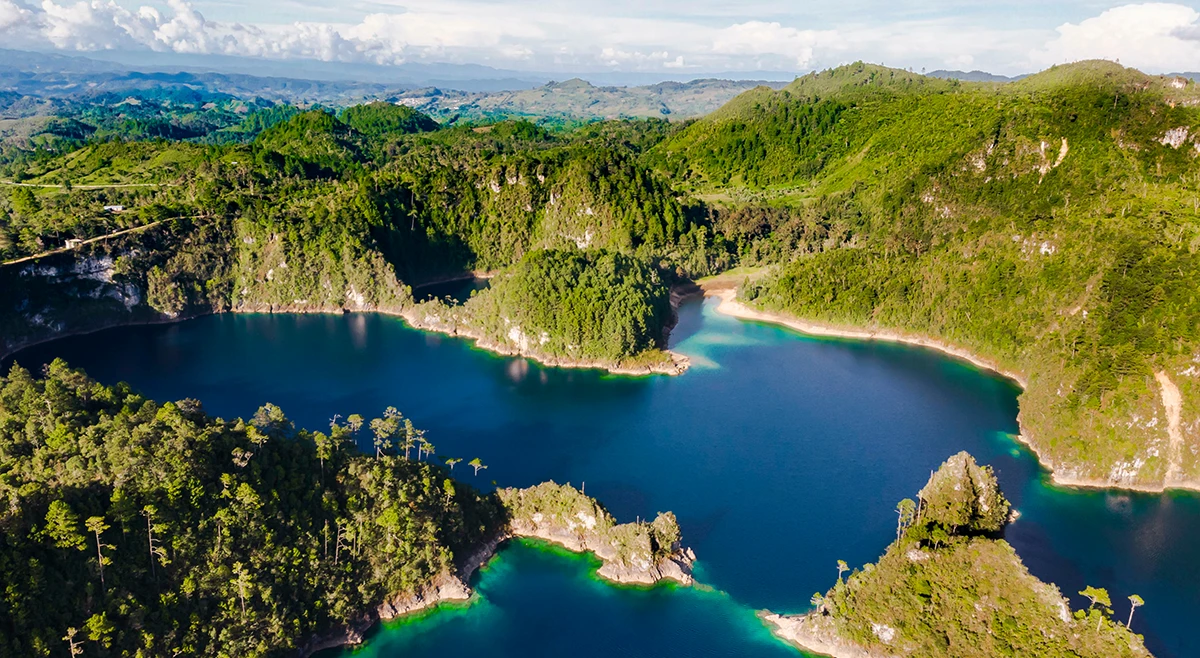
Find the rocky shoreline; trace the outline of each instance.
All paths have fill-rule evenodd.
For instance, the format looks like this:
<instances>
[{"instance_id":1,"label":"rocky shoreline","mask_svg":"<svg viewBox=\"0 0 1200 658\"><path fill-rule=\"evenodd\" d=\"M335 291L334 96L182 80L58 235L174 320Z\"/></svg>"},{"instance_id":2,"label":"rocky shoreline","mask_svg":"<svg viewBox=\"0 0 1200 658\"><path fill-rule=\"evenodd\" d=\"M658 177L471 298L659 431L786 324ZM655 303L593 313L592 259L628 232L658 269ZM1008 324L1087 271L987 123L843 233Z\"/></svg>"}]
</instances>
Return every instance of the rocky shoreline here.
<instances>
[{"instance_id":1,"label":"rocky shoreline","mask_svg":"<svg viewBox=\"0 0 1200 658\"><path fill-rule=\"evenodd\" d=\"M782 615L761 610L757 615L776 637L806 652L819 654L836 658L888 658L881 655L870 652L856 645L844 642L828 624L822 624L822 618L816 613L805 615Z\"/></svg>"},{"instance_id":2,"label":"rocky shoreline","mask_svg":"<svg viewBox=\"0 0 1200 658\"><path fill-rule=\"evenodd\" d=\"M597 573L606 580L619 585L653 586L667 580L682 586L694 585L692 567L696 559L693 551L676 543L657 559L646 559L635 551L631 556L597 530L596 522L605 514L596 502L571 488L547 483L524 490L504 489L506 495L519 496L529 492L545 491L548 487L570 492L576 499L585 501L599 511L597 515L582 514L569 520L540 514L512 519L504 529L456 564L454 573L442 572L418 591L395 594L350 624L315 637L294 653L299 658L308 658L318 652L345 646L356 646L364 642L369 631L377 624L424 611L446 602L468 602L475 593L468 583L473 575L493 558L504 543L513 539L534 539L555 544L575 553L593 553L603 562ZM616 527L637 527L637 523Z\"/></svg>"}]
</instances>

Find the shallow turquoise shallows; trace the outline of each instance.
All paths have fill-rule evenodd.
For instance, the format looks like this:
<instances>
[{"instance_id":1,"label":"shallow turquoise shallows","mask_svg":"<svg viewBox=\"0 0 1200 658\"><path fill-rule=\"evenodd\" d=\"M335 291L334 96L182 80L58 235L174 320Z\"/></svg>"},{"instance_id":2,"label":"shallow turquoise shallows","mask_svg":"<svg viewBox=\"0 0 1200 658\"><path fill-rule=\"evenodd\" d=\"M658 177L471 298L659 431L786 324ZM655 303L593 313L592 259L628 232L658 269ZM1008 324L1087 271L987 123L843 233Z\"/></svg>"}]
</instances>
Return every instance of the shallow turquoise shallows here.
<instances>
[{"instance_id":1,"label":"shallow turquoise shallows","mask_svg":"<svg viewBox=\"0 0 1200 658\"><path fill-rule=\"evenodd\" d=\"M1189 494L1147 495L1118 492L1081 492L1052 488L1033 456L1015 441L1018 390L1010 383L929 351L885 344L810 339L774 326L744 322L716 314L712 302L685 305L672 342L693 360L692 370L680 377L624 378L591 371L542 368L526 360L495 357L460 340L414 331L395 318L378 315L314 316L225 315L168 325L124 328L56 341L16 355L19 362L33 368L59 355L104 382L126 380L153 399L199 398L210 413L226 417L251 414L262 402L278 403L300 426L323 428L334 414L377 414L392 404L423 427L441 455L481 459L490 467L477 478L462 470L456 473L480 487L529 485L547 479L583 486L622 520L673 509L699 559L699 577L711 590L623 590L595 580L590 560L523 543L506 548L474 582L481 594L470 607L444 609L379 630L361 652L370 656L789 656L797 652L771 640L753 614L756 609L802 612L812 594L833 584L838 558L857 566L875 559L894 537L896 501L913 495L943 459L964 448L996 469L1005 491L1022 513L1007 535L1034 574L1073 594L1087 584L1109 588L1120 620L1128 615L1127 595L1137 592L1147 600L1132 624L1160 658L1200 656L1200 641L1189 630L1200 615L1200 497Z\"/></svg>"}]
</instances>

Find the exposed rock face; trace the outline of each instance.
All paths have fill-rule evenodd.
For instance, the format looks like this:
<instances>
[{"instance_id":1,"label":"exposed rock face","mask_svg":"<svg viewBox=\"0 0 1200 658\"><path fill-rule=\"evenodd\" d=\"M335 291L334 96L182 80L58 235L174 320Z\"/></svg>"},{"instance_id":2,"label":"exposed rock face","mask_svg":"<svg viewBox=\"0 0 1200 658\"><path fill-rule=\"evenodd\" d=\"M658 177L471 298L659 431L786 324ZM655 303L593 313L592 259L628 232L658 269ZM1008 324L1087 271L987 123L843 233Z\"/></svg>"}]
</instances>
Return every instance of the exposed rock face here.
<instances>
[{"instance_id":1,"label":"exposed rock face","mask_svg":"<svg viewBox=\"0 0 1200 658\"><path fill-rule=\"evenodd\" d=\"M692 566L696 559L692 550L680 547L678 526L673 513L662 513L652 522L616 524L611 515L596 501L571 487L550 482L525 489L504 489L498 493L510 517L508 526L499 530L492 538L456 562L454 573L444 572L415 592L403 592L390 597L376 608L348 625L312 639L297 651L299 658L308 658L317 652L341 646L354 646L362 643L368 630L380 620L390 620L432 608L443 602L469 601L474 594L468 583L472 575L492 558L501 543L513 538L533 538L555 543L575 552L592 552L605 562L597 572L607 580L620 584L653 585L668 579L683 585L693 585Z\"/></svg>"},{"instance_id":2,"label":"exposed rock face","mask_svg":"<svg viewBox=\"0 0 1200 658\"><path fill-rule=\"evenodd\" d=\"M574 552L591 552L605 562L597 573L608 580L622 584L652 585L664 580L671 580L683 585L695 584L691 569L696 555L689 549L674 546L670 553L662 556L644 555L621 555L617 546L610 540L596 532L584 529L582 525L571 527L549 520L544 520L540 523L531 523L527 521L513 522L512 533L514 537L534 538L558 544Z\"/></svg>"},{"instance_id":3,"label":"exposed rock face","mask_svg":"<svg viewBox=\"0 0 1200 658\"><path fill-rule=\"evenodd\" d=\"M777 637L803 650L840 658L887 658L881 654L872 653L861 647L841 640L828 617L816 614L797 616L786 616L768 612L764 612L759 615Z\"/></svg>"},{"instance_id":4,"label":"exposed rock face","mask_svg":"<svg viewBox=\"0 0 1200 658\"><path fill-rule=\"evenodd\" d=\"M591 552L605 562L598 573L604 578L618 583L652 585L663 580L672 580L683 585L693 585L692 566L696 558L691 551L681 546L678 525L673 513L660 513L654 521L619 524L598 502L569 486L550 482L526 489L506 489L498 492L510 514L510 529L512 536L535 538L555 543L577 552Z\"/></svg>"},{"instance_id":5,"label":"exposed rock face","mask_svg":"<svg viewBox=\"0 0 1200 658\"><path fill-rule=\"evenodd\" d=\"M389 620L432 607L442 602L451 601L465 601L470 599L472 591L462 578L448 573L443 573L427 586L414 593L398 595L380 605L377 611L380 620Z\"/></svg>"}]
</instances>

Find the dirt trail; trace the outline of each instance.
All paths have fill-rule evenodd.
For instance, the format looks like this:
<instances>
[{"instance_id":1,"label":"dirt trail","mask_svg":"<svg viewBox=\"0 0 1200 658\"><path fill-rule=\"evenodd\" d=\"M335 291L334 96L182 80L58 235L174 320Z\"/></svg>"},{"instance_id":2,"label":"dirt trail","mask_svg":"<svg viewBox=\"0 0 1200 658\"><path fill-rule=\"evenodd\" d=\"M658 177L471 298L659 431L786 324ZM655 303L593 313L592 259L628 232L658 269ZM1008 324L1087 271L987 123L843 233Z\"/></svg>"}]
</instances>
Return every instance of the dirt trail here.
<instances>
[{"instance_id":1,"label":"dirt trail","mask_svg":"<svg viewBox=\"0 0 1200 658\"><path fill-rule=\"evenodd\" d=\"M156 221L152 223L136 227L126 229L87 239L81 241L79 245L85 245L100 241L146 230L175 219L199 219L207 216L194 216L189 218L173 218ZM0 266L5 266L37 260L44 257L65 252L71 251L75 248L69 247L64 247L55 249L24 257L6 261L0 262Z\"/></svg>"},{"instance_id":2,"label":"dirt trail","mask_svg":"<svg viewBox=\"0 0 1200 658\"><path fill-rule=\"evenodd\" d=\"M1183 479L1182 460L1184 448L1184 440L1181 428L1182 398L1180 391L1164 370L1154 374L1160 386L1162 401L1167 414L1168 426L1168 434L1170 441L1168 457L1168 466L1164 480L1164 486L1181 483Z\"/></svg>"},{"instance_id":3,"label":"dirt trail","mask_svg":"<svg viewBox=\"0 0 1200 658\"><path fill-rule=\"evenodd\" d=\"M125 183L121 184L86 184L72 185L72 189L89 190L120 188L145 187L172 187L178 185L173 183ZM65 186L61 184L39 184L10 181L0 181L0 185L7 185L21 187L27 187L53 189L60 189Z\"/></svg>"}]
</instances>

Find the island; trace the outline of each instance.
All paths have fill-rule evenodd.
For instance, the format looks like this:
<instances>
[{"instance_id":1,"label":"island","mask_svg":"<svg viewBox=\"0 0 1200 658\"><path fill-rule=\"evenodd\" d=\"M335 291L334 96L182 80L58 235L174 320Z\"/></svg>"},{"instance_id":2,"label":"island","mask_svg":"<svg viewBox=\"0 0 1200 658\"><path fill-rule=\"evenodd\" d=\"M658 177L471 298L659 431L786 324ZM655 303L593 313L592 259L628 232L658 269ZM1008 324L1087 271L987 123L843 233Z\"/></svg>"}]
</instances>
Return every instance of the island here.
<instances>
[{"instance_id":1,"label":"island","mask_svg":"<svg viewBox=\"0 0 1200 658\"><path fill-rule=\"evenodd\" d=\"M764 611L759 615L776 636L805 650L840 658L962 658L1004 656L1027 656L1075 658L1150 657L1139 636L1131 631L1132 610L1126 622L1111 618L1114 606L1108 591L1090 587L1081 594L1090 598L1092 606L1073 612L1059 589L1032 576L1002 535L1005 526L1014 515L990 468L978 466L966 452L951 457L936 471L914 501L907 498L898 505L897 537L877 563L850 570L842 561L837 564L838 580L829 591L812 595L813 611L803 615L783 615ZM1137 606L1141 599L1131 593L1129 604Z\"/></svg>"}]
</instances>

